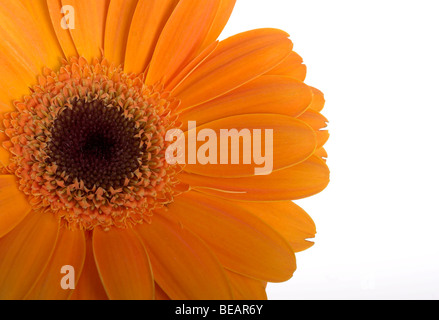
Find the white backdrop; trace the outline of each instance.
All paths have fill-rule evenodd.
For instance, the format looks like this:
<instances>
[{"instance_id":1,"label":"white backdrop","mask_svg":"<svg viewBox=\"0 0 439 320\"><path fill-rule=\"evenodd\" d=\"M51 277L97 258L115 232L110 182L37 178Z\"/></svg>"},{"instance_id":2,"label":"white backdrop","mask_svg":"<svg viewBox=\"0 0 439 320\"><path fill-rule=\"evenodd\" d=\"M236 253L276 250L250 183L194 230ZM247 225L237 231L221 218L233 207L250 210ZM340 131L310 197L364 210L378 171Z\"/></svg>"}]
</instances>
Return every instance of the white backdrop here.
<instances>
[{"instance_id":1,"label":"white backdrop","mask_svg":"<svg viewBox=\"0 0 439 320\"><path fill-rule=\"evenodd\" d=\"M315 220L318 232L314 247L297 255L298 269L292 279L286 283L269 285L268 294L270 299L439 299L439 186L438 152L439 102L439 2L434 0L407 1L403 0L237 0L237 6L222 38L254 28L273 27L288 31L295 45L294 49L303 57L308 68L307 84L317 87L325 93L327 103L323 113L330 121L331 138L327 145L332 182L322 194L298 202Z\"/></svg>"}]
</instances>

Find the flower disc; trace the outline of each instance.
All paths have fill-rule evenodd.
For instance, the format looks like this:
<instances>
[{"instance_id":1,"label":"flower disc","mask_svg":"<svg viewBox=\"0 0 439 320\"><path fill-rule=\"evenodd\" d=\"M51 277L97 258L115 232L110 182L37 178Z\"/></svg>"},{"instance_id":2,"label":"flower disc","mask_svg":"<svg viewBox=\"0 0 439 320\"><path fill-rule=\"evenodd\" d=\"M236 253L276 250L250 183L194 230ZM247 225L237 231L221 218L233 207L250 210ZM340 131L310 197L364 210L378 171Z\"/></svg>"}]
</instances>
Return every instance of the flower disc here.
<instances>
[{"instance_id":1,"label":"flower disc","mask_svg":"<svg viewBox=\"0 0 439 320\"><path fill-rule=\"evenodd\" d=\"M175 113L171 118L171 111L175 111L179 101L171 98L159 88L147 87L144 83L142 75L127 75L119 68L109 65L106 60L100 61L96 60L90 65L82 58L73 58L57 73L46 69L44 76L39 78L39 84L32 89L33 94L16 103L17 111L5 115L7 125L5 132L10 140L3 143L13 155L8 170L14 172L20 179L20 188L27 195L34 206L50 209L63 218L68 225L73 224L85 229L91 229L98 225L108 228L112 226L122 227L148 220L152 210L172 201L177 182L174 178L176 169L167 164L164 156L167 144L164 138L167 129L177 126Z\"/></svg>"}]
</instances>

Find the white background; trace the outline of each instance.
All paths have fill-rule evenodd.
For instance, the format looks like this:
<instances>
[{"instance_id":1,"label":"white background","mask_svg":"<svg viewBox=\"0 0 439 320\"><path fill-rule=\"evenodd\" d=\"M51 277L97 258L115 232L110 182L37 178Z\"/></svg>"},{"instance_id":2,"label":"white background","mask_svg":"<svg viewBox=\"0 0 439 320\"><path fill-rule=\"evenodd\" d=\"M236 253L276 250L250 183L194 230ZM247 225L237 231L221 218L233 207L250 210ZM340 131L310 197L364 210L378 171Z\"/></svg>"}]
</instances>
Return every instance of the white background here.
<instances>
[{"instance_id":1,"label":"white background","mask_svg":"<svg viewBox=\"0 0 439 320\"><path fill-rule=\"evenodd\" d=\"M325 93L327 103L323 113L330 121L331 138L327 145L331 178L330 186L319 195L298 202L315 220L318 232L314 247L297 255L298 269L292 279L285 283L268 285L269 299L439 299L439 211L438 206L439 184L439 132L439 36L438 1L370 0L238 0L236 8L222 38L247 30L264 27L280 28L288 32L295 45L294 49L303 57L308 68L307 84L317 87Z\"/></svg>"}]
</instances>

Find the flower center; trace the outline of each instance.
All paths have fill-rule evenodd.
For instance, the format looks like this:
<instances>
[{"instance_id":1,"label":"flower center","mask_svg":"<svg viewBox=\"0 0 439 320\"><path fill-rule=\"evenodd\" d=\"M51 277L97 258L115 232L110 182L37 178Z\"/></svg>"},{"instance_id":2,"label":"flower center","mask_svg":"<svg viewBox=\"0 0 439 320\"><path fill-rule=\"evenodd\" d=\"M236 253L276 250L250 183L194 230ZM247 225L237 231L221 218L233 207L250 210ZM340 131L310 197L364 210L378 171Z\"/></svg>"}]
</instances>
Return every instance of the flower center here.
<instances>
[{"instance_id":1,"label":"flower center","mask_svg":"<svg viewBox=\"0 0 439 320\"><path fill-rule=\"evenodd\" d=\"M9 139L2 144L10 151L11 157L7 170L17 176L20 190L24 192L35 209L52 212L58 216L65 227L90 230L98 226L108 229L112 227L126 228L138 223L149 222L154 210L172 202L176 195L185 190L175 177L180 168L168 164L165 159L166 149L170 143L165 141L166 131L179 126L177 111L179 101L173 98L159 86L153 87L144 85L143 75L125 74L120 67L114 67L105 60L96 60L90 65L84 58L74 58L65 63L58 73L46 69L39 79L39 84L31 89L31 94L20 101L15 102L16 111L3 115L5 132Z\"/></svg>"},{"instance_id":2,"label":"flower center","mask_svg":"<svg viewBox=\"0 0 439 320\"><path fill-rule=\"evenodd\" d=\"M126 179L133 179L133 174L143 163L142 155L146 153L146 145L141 146L141 140L139 135L140 129L136 125L135 121L124 116L122 108L104 105L100 100L89 103L77 100L71 108L67 108L60 113L51 128L51 140L48 145L49 157L46 162L48 163L54 162L58 167L58 171L67 175L66 184L72 184L75 178L84 181L85 186L90 190L94 186L109 190L111 186L115 189L123 187Z\"/></svg>"}]
</instances>

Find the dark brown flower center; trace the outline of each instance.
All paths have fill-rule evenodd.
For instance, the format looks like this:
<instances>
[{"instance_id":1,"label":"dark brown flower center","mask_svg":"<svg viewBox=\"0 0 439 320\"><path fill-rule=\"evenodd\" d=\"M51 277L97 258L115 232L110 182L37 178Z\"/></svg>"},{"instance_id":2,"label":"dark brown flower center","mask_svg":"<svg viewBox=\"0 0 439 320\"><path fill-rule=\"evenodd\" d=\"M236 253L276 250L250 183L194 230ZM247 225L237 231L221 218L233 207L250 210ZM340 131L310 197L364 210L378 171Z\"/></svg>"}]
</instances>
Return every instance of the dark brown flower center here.
<instances>
[{"instance_id":1,"label":"dark brown flower center","mask_svg":"<svg viewBox=\"0 0 439 320\"><path fill-rule=\"evenodd\" d=\"M139 136L139 129L134 121L125 117L120 107L106 106L102 102L97 100L90 103L78 100L73 103L72 108L67 108L58 115L53 124L51 131L52 138L49 147L49 155L48 164L51 162L57 165L57 174L67 174L67 184L73 183L74 179L82 180L87 188L91 189L95 186L108 190L111 186L115 189L122 187L126 179L131 179L134 171L140 167L142 155L145 151L145 144L141 145L141 140Z\"/></svg>"}]
</instances>

